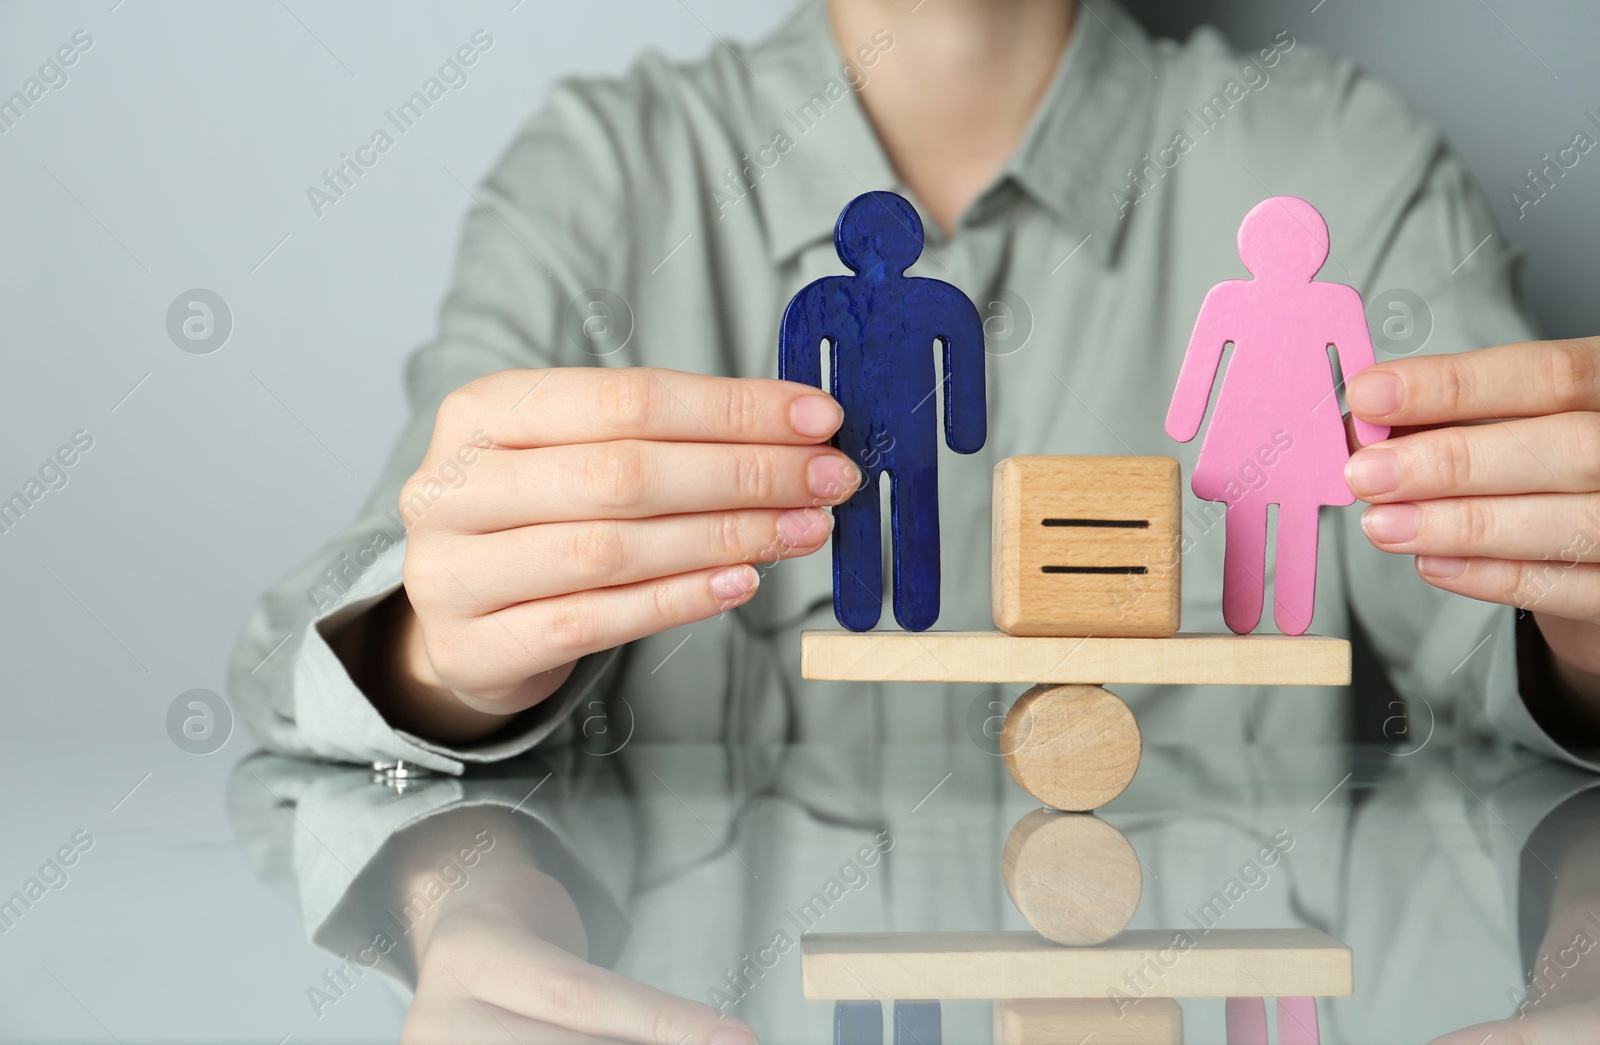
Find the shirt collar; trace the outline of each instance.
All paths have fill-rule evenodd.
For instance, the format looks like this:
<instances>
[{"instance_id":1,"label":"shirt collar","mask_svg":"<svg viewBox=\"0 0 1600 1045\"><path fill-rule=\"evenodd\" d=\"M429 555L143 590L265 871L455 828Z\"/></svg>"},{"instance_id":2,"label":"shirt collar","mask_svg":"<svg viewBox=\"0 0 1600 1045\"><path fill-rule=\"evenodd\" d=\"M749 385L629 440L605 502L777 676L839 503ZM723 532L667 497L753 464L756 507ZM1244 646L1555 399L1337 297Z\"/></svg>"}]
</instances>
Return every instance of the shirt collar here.
<instances>
[{"instance_id":1,"label":"shirt collar","mask_svg":"<svg viewBox=\"0 0 1600 1045\"><path fill-rule=\"evenodd\" d=\"M743 141L754 188L740 204L758 207L773 261L780 263L831 234L839 212L852 197L885 186L905 191L882 149L846 73L820 0L804 0L780 30L745 52L744 64L752 76L753 115ZM1112 255L1122 223L1107 191L1124 185L1126 168L1137 166L1141 143L1145 141L1156 80L1154 47L1145 31L1112 0L1080 0L1073 31L1050 84L1017 148L980 201L1002 183L1013 182L1049 211L1103 260Z\"/></svg>"},{"instance_id":2,"label":"shirt collar","mask_svg":"<svg viewBox=\"0 0 1600 1045\"><path fill-rule=\"evenodd\" d=\"M1140 167L1147 144L1159 62L1149 37L1138 23L1112 0L1079 0L1073 31L1052 82L1016 150L1005 166L999 180L1010 179L1051 212L1073 233L1089 238L1083 244L1103 260L1113 257L1124 224L1110 191L1125 190L1128 169Z\"/></svg>"},{"instance_id":3,"label":"shirt collar","mask_svg":"<svg viewBox=\"0 0 1600 1045\"><path fill-rule=\"evenodd\" d=\"M836 218L847 202L864 191L901 186L850 83L843 56L836 50L822 0L804 0L780 30L747 52L747 65L753 77L754 116L744 141L754 184L746 201L759 207L773 261L783 262L818 240L831 237ZM860 70L870 77L871 67Z\"/></svg>"}]
</instances>

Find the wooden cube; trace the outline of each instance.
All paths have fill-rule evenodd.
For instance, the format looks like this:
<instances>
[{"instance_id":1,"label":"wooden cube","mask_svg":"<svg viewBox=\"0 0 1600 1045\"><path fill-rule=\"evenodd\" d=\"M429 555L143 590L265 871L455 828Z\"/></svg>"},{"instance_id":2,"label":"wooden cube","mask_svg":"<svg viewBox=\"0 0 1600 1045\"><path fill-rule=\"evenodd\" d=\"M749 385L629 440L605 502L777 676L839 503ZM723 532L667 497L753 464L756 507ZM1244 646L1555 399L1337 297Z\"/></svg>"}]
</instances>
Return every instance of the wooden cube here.
<instances>
[{"instance_id":1,"label":"wooden cube","mask_svg":"<svg viewBox=\"0 0 1600 1045\"><path fill-rule=\"evenodd\" d=\"M995 626L1010 634L1024 636L1167 637L1178 631L1180 616L1181 497L1179 463L1166 456L1019 456L1000 461L994 472L992 555L992 610Z\"/></svg>"},{"instance_id":2,"label":"wooden cube","mask_svg":"<svg viewBox=\"0 0 1600 1045\"><path fill-rule=\"evenodd\" d=\"M995 1001L993 1041L997 1045L1149 1045L1180 1045L1184 1039L1181 1007L1174 999L1150 996L1126 1001L1119 998L1040 999L1000 1000Z\"/></svg>"}]
</instances>

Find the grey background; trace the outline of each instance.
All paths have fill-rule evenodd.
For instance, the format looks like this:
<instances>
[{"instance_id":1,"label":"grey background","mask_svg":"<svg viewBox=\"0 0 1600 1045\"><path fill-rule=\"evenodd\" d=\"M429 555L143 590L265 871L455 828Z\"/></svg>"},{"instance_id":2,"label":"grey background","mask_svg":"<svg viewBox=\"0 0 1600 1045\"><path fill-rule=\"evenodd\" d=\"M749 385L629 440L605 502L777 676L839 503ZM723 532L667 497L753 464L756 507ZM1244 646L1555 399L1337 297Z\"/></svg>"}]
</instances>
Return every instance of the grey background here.
<instances>
[{"instance_id":1,"label":"grey background","mask_svg":"<svg viewBox=\"0 0 1600 1045\"><path fill-rule=\"evenodd\" d=\"M401 361L430 332L473 186L556 76L620 72L647 45L687 59L726 39L753 40L782 19L788 3L688 0L313 3L309 0L214 3L104 1L0 6L0 98L8 95L79 28L95 38L69 77L0 139L0 318L8 378L0 389L0 497L10 496L76 429L91 431L96 444L0 543L7 733L66 745L88 735L192 760L167 740L166 712L175 695L195 687L222 690L224 657L250 603L264 587L351 517L402 422ZM1600 9L1587 0L1326 0L1136 3L1130 6L1158 30L1183 35L1197 21L1217 22L1243 47L1260 47L1280 31L1355 58L1441 124L1491 200L1504 235L1527 248L1526 297L1549 333L1566 336L1600 333L1592 260L1600 221L1600 149L1588 156L1521 220L1508 192L1543 155L1569 143L1600 103ZM495 37L463 88L450 93L339 201L317 218L305 192L480 27ZM233 310L234 328L224 347L206 356L180 351L167 334L167 311L176 294L197 286L218 292ZM235 736L222 759L244 750Z\"/></svg>"}]
</instances>

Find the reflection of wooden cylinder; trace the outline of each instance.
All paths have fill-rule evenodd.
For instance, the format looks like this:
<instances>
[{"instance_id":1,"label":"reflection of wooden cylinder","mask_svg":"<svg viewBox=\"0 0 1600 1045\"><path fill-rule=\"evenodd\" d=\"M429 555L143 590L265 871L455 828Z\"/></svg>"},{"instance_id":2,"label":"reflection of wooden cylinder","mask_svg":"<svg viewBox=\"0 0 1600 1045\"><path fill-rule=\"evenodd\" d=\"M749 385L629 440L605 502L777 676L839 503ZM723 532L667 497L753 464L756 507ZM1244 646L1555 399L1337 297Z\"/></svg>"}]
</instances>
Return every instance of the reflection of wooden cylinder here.
<instances>
[{"instance_id":1,"label":"reflection of wooden cylinder","mask_svg":"<svg viewBox=\"0 0 1600 1045\"><path fill-rule=\"evenodd\" d=\"M1018 785L1047 806L1068 811L1089 811L1108 803L1125 789L1137 770L1142 748L1140 732L1129 707L1111 692L1097 686L1041 684L1025 692L1009 710L1002 729L1001 750L1009 772Z\"/></svg>"},{"instance_id":2,"label":"reflection of wooden cylinder","mask_svg":"<svg viewBox=\"0 0 1600 1045\"><path fill-rule=\"evenodd\" d=\"M1085 946L1102 943L1121 932L1133 918L1142 890L1141 868L1135 852L1122 833L1093 815L1040 809L1023 816L1011 830L1001 857L1002 877L1010 897L1029 925L1047 939L1064 945Z\"/></svg>"},{"instance_id":3,"label":"reflection of wooden cylinder","mask_svg":"<svg viewBox=\"0 0 1600 1045\"><path fill-rule=\"evenodd\" d=\"M1181 1006L1171 998L1148 997L1120 1004L1115 1000L1107 998L1016 1000L994 1002L994 1045L1077 1045L1088 1042L1098 1045L1179 1045L1183 1040Z\"/></svg>"}]
</instances>

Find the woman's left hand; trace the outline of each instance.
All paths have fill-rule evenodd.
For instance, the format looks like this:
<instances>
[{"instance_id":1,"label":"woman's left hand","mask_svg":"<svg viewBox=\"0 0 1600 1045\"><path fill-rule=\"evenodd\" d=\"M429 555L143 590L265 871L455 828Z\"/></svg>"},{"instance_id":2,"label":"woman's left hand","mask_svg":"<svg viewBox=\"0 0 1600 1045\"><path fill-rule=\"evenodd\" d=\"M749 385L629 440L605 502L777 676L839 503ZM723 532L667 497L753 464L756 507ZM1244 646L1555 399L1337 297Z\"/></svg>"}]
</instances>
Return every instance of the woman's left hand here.
<instances>
[{"instance_id":1,"label":"woman's left hand","mask_svg":"<svg viewBox=\"0 0 1600 1045\"><path fill-rule=\"evenodd\" d=\"M1531 610L1553 654L1564 669L1600 677L1600 337L1565 341L1516 343L1467 352L1388 361L1360 371L1347 383L1346 401L1354 417L1395 428L1391 437L1354 453L1345 474L1354 495L1370 504L1360 520L1368 539L1382 551L1415 556L1417 573L1430 585L1470 597Z\"/></svg>"}]
</instances>

